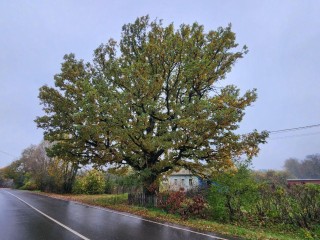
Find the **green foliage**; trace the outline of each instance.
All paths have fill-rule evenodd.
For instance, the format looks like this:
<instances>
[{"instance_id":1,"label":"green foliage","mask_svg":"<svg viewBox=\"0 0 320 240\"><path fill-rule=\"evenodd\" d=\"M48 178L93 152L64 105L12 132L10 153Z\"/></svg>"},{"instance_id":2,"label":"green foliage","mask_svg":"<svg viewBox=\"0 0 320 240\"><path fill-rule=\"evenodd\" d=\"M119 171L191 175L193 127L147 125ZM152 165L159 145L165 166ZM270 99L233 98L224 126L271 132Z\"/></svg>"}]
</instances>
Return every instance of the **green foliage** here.
<instances>
[{"instance_id":1,"label":"green foliage","mask_svg":"<svg viewBox=\"0 0 320 240\"><path fill-rule=\"evenodd\" d=\"M273 187L266 185L261 185L259 190L260 196L259 200L255 205L257 209L256 214L260 221L264 220L274 224L286 224L302 228L313 229L320 220L320 185L307 184L305 185L296 185L289 188L281 187Z\"/></svg>"},{"instance_id":2,"label":"green foliage","mask_svg":"<svg viewBox=\"0 0 320 240\"><path fill-rule=\"evenodd\" d=\"M248 213L252 210L252 205L256 202L258 197L257 190L257 185L254 179L251 174L251 171L244 166L240 166L235 172L233 171L228 172L217 175L213 182L209 196L209 203L212 210L212 214L214 219L226 221L228 220L232 221L236 220L245 220Z\"/></svg>"},{"instance_id":3,"label":"green foliage","mask_svg":"<svg viewBox=\"0 0 320 240\"><path fill-rule=\"evenodd\" d=\"M257 172L253 174L245 167L240 167L236 173L229 172L222 174L216 177L209 194L208 200L213 219L225 222L228 221L242 225L251 225L262 226L268 228L276 228L280 231L295 231L300 228L302 235L309 236L309 239L318 239L319 235L317 232L319 227L320 217L320 185L307 184L303 185L286 186L283 182L283 177L288 173L271 171L263 174Z\"/></svg>"},{"instance_id":4,"label":"green foliage","mask_svg":"<svg viewBox=\"0 0 320 240\"><path fill-rule=\"evenodd\" d=\"M8 166L3 169L3 173L4 177L8 179L12 179L15 188L21 188L24 184L26 171L23 169L23 165L21 160L17 160L13 162Z\"/></svg>"},{"instance_id":5,"label":"green foliage","mask_svg":"<svg viewBox=\"0 0 320 240\"><path fill-rule=\"evenodd\" d=\"M99 198L99 197L95 199L92 199L92 203L96 205L102 206L106 206L122 204L127 204L128 199L128 195L126 194L119 194L115 195L103 195L103 197Z\"/></svg>"},{"instance_id":6,"label":"green foliage","mask_svg":"<svg viewBox=\"0 0 320 240\"><path fill-rule=\"evenodd\" d=\"M94 170L87 171L83 176L79 176L77 177L73 188L73 192L79 194L101 194L105 192L105 177L103 173L97 170L93 169Z\"/></svg>"},{"instance_id":7,"label":"green foliage","mask_svg":"<svg viewBox=\"0 0 320 240\"><path fill-rule=\"evenodd\" d=\"M105 188L104 192L108 194L114 193L113 192L114 187L115 189L115 185L114 180L113 182L110 178L106 178L105 181Z\"/></svg>"},{"instance_id":8,"label":"green foliage","mask_svg":"<svg viewBox=\"0 0 320 240\"><path fill-rule=\"evenodd\" d=\"M24 182L23 186L18 189L25 190L27 190L34 191L39 189L36 183L33 179L30 179L27 177Z\"/></svg>"},{"instance_id":9,"label":"green foliage","mask_svg":"<svg viewBox=\"0 0 320 240\"><path fill-rule=\"evenodd\" d=\"M60 74L55 75L55 87L43 86L40 90L39 98L44 107L45 115L36 119L38 127L44 129L45 139L56 144L50 150L50 156L55 156L79 164L93 163L99 165L110 164L119 167L128 165L142 176L145 190L150 188L161 174L175 168L183 167L201 175L210 175L211 171L224 169L233 165L233 159L244 155L250 159L258 153L258 145L265 142L267 132L258 133L257 131L243 135L235 133L247 107L257 99L255 90L240 94L240 90L234 86L216 87L218 82L224 79L233 66L247 51L246 46L239 49L230 26L206 32L203 26L196 23L189 25L183 24L176 30L173 24L164 27L161 21L150 21L148 16L144 16L129 24L124 25L122 29L122 37L119 43L112 39L95 49L93 63L86 63L76 59L74 54L65 55Z\"/></svg>"},{"instance_id":10,"label":"green foliage","mask_svg":"<svg viewBox=\"0 0 320 240\"><path fill-rule=\"evenodd\" d=\"M131 171L127 172L117 173L111 170L111 174L109 171L106 175L105 178L106 187L105 185L105 193L113 194L128 193L132 193L141 192L142 186L142 184L140 176Z\"/></svg>"},{"instance_id":11,"label":"green foliage","mask_svg":"<svg viewBox=\"0 0 320 240\"><path fill-rule=\"evenodd\" d=\"M115 185L118 187L125 189L130 192L136 192L140 190L141 190L142 185L141 178L135 174L127 174L129 175L117 176L115 179Z\"/></svg>"}]
</instances>

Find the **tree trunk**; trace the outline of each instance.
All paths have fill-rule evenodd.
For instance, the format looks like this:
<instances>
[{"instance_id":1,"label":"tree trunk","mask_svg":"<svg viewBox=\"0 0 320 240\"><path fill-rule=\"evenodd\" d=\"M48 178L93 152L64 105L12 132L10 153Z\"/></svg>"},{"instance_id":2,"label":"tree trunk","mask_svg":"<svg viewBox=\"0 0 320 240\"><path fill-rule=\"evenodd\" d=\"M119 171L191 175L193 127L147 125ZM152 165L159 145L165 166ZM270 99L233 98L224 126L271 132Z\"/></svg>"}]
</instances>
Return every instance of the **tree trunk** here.
<instances>
[{"instance_id":1,"label":"tree trunk","mask_svg":"<svg viewBox=\"0 0 320 240\"><path fill-rule=\"evenodd\" d=\"M151 175L144 179L143 184L143 192L144 194L149 196L152 195L156 195L159 191L159 183L157 181L157 176L156 176L152 174Z\"/></svg>"},{"instance_id":2,"label":"tree trunk","mask_svg":"<svg viewBox=\"0 0 320 240\"><path fill-rule=\"evenodd\" d=\"M72 164L70 172L67 171L65 177L64 183L63 185L63 189L64 193L71 193L72 191L73 184L75 180L76 175L78 170L78 166L74 164Z\"/></svg>"}]
</instances>

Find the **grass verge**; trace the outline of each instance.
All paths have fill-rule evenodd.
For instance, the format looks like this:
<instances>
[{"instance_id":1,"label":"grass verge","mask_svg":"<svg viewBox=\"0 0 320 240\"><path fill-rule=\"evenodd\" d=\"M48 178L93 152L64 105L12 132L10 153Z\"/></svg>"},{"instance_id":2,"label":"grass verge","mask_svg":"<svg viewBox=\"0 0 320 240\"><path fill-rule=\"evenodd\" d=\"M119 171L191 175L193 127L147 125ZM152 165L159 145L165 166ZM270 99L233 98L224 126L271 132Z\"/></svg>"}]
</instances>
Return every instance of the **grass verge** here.
<instances>
[{"instance_id":1,"label":"grass verge","mask_svg":"<svg viewBox=\"0 0 320 240\"><path fill-rule=\"evenodd\" d=\"M140 216L152 220L185 226L201 231L212 232L226 236L237 237L240 239L259 240L287 240L314 239L306 231L302 230L294 232L286 232L284 231L280 232L276 230L275 231L248 226L249 227L238 226L227 224L223 224L211 221L200 219L196 219L182 220L179 216L167 213L162 210L154 208L147 208L129 205L127 203L127 194L113 195L108 194L92 195L57 194L34 192L37 194L45 195L51 197L65 200L74 201L90 205L107 208Z\"/></svg>"}]
</instances>

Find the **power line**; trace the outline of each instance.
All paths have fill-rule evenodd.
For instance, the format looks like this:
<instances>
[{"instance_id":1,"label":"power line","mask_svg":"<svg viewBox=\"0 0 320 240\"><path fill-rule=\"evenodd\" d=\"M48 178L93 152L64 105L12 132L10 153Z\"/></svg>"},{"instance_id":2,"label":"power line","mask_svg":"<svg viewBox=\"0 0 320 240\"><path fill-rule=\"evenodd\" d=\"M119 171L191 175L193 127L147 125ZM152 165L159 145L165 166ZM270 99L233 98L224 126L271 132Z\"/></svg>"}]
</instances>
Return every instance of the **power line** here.
<instances>
[{"instance_id":1,"label":"power line","mask_svg":"<svg viewBox=\"0 0 320 240\"><path fill-rule=\"evenodd\" d=\"M285 129L276 130L272 131L268 131L269 134L277 134L286 133L288 132L302 130L311 128L320 127L320 124L313 124L315 125L310 125L298 127ZM282 139L295 137L308 136L312 135L319 134L320 132L315 132L317 133L302 134L298 135L284 136L285 137L271 138L270 140ZM14 155L4 151L0 150L0 152L6 155L16 158L18 158L18 157Z\"/></svg>"},{"instance_id":2,"label":"power line","mask_svg":"<svg viewBox=\"0 0 320 240\"><path fill-rule=\"evenodd\" d=\"M312 132L314 133L310 133L302 134L292 135L280 137L272 137L268 140L273 140L288 139L298 137L300 137L311 136L320 134L320 132Z\"/></svg>"},{"instance_id":3,"label":"power line","mask_svg":"<svg viewBox=\"0 0 320 240\"><path fill-rule=\"evenodd\" d=\"M316 125L311 125L299 127L284 129L272 131L268 131L270 135L271 134L275 134L284 133L288 132L301 130L306 129L318 127L320 127L320 124L314 124Z\"/></svg>"},{"instance_id":4,"label":"power line","mask_svg":"<svg viewBox=\"0 0 320 240\"><path fill-rule=\"evenodd\" d=\"M0 152L6 155L16 158L19 158L16 156L11 154L4 151L0 150Z\"/></svg>"}]
</instances>

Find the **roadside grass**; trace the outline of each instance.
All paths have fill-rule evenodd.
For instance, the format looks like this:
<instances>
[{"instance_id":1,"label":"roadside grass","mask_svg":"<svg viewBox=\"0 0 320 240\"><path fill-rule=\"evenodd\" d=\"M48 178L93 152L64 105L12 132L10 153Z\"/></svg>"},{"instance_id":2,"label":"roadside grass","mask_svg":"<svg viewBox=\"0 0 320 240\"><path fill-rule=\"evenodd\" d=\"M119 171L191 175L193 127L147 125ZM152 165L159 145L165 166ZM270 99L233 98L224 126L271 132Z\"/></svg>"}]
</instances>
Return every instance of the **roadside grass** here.
<instances>
[{"instance_id":1,"label":"roadside grass","mask_svg":"<svg viewBox=\"0 0 320 240\"><path fill-rule=\"evenodd\" d=\"M194 219L182 220L180 216L166 213L165 211L155 208L147 208L129 205L127 203L128 194L123 194L115 195L111 194L89 195L61 194L46 193L34 192L37 194L45 195L51 197L66 200L74 201L90 205L97 206L128 213L140 216L148 219L170 224L176 224L196 229L197 230L208 232L212 232L232 237L238 237L239 239L258 240L291 240L310 239L314 239L307 230L294 230L292 229L287 231L275 228L268 229L257 226L239 226L228 224L224 224L212 221L200 219Z\"/></svg>"}]
</instances>

